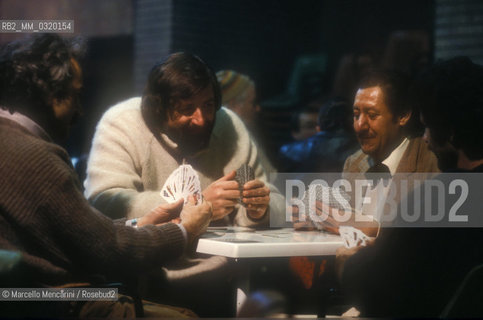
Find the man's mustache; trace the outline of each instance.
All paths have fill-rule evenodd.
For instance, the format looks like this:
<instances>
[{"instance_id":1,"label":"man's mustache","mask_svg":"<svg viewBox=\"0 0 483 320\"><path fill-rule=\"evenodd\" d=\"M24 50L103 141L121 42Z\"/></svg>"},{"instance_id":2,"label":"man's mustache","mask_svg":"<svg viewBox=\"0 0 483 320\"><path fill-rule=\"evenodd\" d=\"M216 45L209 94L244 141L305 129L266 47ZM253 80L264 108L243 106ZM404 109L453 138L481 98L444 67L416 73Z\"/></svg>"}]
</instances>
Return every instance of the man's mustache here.
<instances>
[{"instance_id":1,"label":"man's mustache","mask_svg":"<svg viewBox=\"0 0 483 320\"><path fill-rule=\"evenodd\" d=\"M360 134L356 134L357 138L362 139L370 139L375 137L375 135L366 133L362 133Z\"/></svg>"}]
</instances>

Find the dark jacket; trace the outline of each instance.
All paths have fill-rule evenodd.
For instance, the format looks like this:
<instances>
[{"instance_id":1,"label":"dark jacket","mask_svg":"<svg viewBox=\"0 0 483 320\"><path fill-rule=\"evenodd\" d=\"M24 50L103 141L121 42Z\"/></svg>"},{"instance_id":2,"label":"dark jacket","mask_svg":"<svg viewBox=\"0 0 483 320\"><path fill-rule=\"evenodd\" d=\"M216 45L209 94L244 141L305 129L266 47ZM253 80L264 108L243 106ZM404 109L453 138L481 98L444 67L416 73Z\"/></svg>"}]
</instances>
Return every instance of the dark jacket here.
<instances>
[{"instance_id":1,"label":"dark jacket","mask_svg":"<svg viewBox=\"0 0 483 320\"><path fill-rule=\"evenodd\" d=\"M32 280L32 284L58 285L69 282L84 281L92 274L127 276L157 267L167 260L181 255L185 246L183 234L179 227L171 223L159 227L149 226L137 229L124 225L125 219L114 221L90 206L81 192L79 182L65 150L55 144L40 138L15 122L0 117L0 249L21 252L25 272L24 276Z\"/></svg>"},{"instance_id":2,"label":"dark jacket","mask_svg":"<svg viewBox=\"0 0 483 320\"><path fill-rule=\"evenodd\" d=\"M350 300L361 312L361 316L368 317L438 317L455 293L465 277L473 267L483 263L483 229L479 228L383 228L379 236L373 245L360 250L346 261L342 277L342 285ZM475 204L481 203L481 191L474 188L470 191L466 202ZM435 177L447 185L448 180L446 176ZM479 212L468 212L468 214L479 215L483 214L480 210ZM483 167L479 167L476 171L482 171Z\"/></svg>"}]
</instances>

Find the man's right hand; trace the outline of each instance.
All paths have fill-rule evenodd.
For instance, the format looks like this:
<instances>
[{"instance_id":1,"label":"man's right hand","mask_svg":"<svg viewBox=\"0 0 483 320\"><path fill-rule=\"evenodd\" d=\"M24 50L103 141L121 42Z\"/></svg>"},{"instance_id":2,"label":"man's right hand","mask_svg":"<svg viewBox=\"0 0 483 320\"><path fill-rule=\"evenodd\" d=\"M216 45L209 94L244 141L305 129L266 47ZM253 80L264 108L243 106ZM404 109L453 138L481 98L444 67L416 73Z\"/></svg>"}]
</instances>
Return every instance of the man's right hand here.
<instances>
[{"instance_id":1,"label":"man's right hand","mask_svg":"<svg viewBox=\"0 0 483 320\"><path fill-rule=\"evenodd\" d=\"M225 216L232 212L237 204L240 197L239 185L234 179L236 175L236 171L233 171L221 178L215 181L206 188L203 192L203 196L207 201L211 202L213 209L213 216L212 220L217 220L221 219Z\"/></svg>"},{"instance_id":2,"label":"man's right hand","mask_svg":"<svg viewBox=\"0 0 483 320\"><path fill-rule=\"evenodd\" d=\"M165 203L160 205L152 210L144 216L138 219L137 227L141 227L150 224L157 225L169 222L174 222L179 216L181 209L183 205L183 199L179 199L179 200L173 203Z\"/></svg>"},{"instance_id":3,"label":"man's right hand","mask_svg":"<svg viewBox=\"0 0 483 320\"><path fill-rule=\"evenodd\" d=\"M205 232L211 220L212 216L212 211L211 206L209 202L205 200L199 205L195 205L195 200L193 196L189 196L188 203L184 205L180 215L181 223L187 232L188 234L188 241L191 242L195 238Z\"/></svg>"},{"instance_id":4,"label":"man's right hand","mask_svg":"<svg viewBox=\"0 0 483 320\"><path fill-rule=\"evenodd\" d=\"M332 233L339 234L339 226L351 226L360 230L370 237L374 237L378 236L380 224L370 216L365 215L361 213L347 212L337 208L334 208L318 200L316 202L316 214L323 217L322 225L324 230ZM333 216L337 212L338 217ZM346 217L343 219L340 217Z\"/></svg>"}]
</instances>

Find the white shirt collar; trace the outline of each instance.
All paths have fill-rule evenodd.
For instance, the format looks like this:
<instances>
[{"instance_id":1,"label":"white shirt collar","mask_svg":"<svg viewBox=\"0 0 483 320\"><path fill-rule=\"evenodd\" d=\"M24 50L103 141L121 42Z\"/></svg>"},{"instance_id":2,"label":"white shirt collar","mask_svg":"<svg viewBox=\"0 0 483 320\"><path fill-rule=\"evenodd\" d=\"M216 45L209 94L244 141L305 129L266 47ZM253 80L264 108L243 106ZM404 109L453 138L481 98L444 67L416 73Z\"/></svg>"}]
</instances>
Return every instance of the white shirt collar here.
<instances>
[{"instance_id":1,"label":"white shirt collar","mask_svg":"<svg viewBox=\"0 0 483 320\"><path fill-rule=\"evenodd\" d=\"M397 148L394 149L391 153L386 159L381 162L388 167L390 172L392 176L396 173L397 168L403 155L406 150L409 143L409 139L405 138L404 139Z\"/></svg>"},{"instance_id":2,"label":"white shirt collar","mask_svg":"<svg viewBox=\"0 0 483 320\"><path fill-rule=\"evenodd\" d=\"M409 139L405 138L404 139L397 148L395 148L387 158L382 161L382 163L388 167L390 172L392 176L396 173L397 168L403 155L406 150L409 143ZM372 158L369 157L368 161L370 166L374 166L375 162Z\"/></svg>"}]
</instances>

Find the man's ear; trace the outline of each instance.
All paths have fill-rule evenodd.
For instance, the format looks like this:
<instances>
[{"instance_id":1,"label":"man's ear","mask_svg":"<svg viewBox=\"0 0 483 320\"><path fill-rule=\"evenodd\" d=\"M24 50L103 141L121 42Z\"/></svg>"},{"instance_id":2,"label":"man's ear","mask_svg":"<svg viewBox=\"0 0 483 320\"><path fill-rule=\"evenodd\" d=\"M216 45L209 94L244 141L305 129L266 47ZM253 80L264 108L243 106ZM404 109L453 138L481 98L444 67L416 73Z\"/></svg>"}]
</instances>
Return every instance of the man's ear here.
<instances>
[{"instance_id":1,"label":"man's ear","mask_svg":"<svg viewBox=\"0 0 483 320\"><path fill-rule=\"evenodd\" d=\"M412 113L411 111L408 112L398 117L398 122L400 126L405 126L407 124L411 117Z\"/></svg>"}]
</instances>

